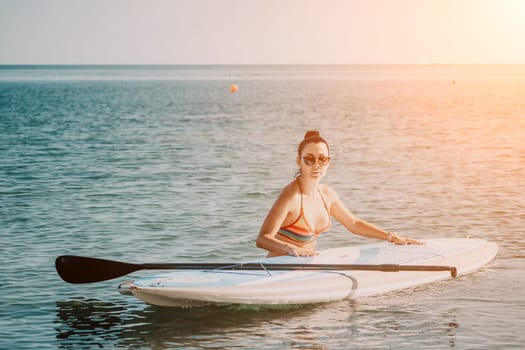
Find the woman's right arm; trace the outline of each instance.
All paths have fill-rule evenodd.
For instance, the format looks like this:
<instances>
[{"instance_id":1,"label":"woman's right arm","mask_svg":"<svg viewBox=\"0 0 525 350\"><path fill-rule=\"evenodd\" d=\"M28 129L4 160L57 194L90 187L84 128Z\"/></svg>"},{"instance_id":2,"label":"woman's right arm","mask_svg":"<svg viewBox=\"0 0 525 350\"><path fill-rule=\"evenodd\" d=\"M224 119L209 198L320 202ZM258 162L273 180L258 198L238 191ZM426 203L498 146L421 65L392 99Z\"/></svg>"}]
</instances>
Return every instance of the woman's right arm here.
<instances>
[{"instance_id":1,"label":"woman's right arm","mask_svg":"<svg viewBox=\"0 0 525 350\"><path fill-rule=\"evenodd\" d=\"M288 194L289 190L285 189L281 193L268 213L260 229L256 242L257 247L282 255L287 255L291 253L290 249L288 244L275 238L275 236L289 212L290 195Z\"/></svg>"},{"instance_id":2,"label":"woman's right arm","mask_svg":"<svg viewBox=\"0 0 525 350\"><path fill-rule=\"evenodd\" d=\"M296 190L293 184L291 184L285 188L284 188L267 215L262 225L256 241L256 246L278 255L311 256L316 254L314 250L304 247L300 247L293 244L285 242L276 238L275 236L285 220L287 216L292 210L296 194Z\"/></svg>"}]
</instances>

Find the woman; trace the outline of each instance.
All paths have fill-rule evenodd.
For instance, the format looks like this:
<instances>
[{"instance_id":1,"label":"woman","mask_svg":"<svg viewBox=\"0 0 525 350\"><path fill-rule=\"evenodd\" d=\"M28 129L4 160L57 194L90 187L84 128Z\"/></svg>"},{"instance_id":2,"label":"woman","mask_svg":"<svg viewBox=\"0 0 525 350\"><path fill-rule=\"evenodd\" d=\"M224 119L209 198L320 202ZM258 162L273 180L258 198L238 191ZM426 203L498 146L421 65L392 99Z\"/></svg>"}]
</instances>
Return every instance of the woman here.
<instances>
[{"instance_id":1,"label":"woman","mask_svg":"<svg viewBox=\"0 0 525 350\"><path fill-rule=\"evenodd\" d=\"M328 143L320 135L318 131L308 131L298 148L298 155L296 161L300 169L297 178L286 186L282 191L264 220L256 242L257 247L268 250L268 257L283 255L304 256L311 256L316 255L315 249L317 237L331 228L331 216L351 232L367 237L385 240L397 244L423 244L422 242L406 237L401 237L394 233L382 230L371 224L359 219L346 208L335 191L331 187L320 182L325 175L330 162L329 149Z\"/></svg>"}]
</instances>

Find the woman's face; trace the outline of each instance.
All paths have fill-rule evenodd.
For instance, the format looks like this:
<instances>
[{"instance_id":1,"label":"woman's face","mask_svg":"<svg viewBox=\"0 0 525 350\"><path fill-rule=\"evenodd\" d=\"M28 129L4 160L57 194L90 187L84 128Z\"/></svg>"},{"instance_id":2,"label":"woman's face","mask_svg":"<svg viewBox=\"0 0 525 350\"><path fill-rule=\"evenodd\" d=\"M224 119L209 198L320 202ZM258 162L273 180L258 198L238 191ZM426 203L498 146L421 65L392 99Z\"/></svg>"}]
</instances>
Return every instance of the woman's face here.
<instances>
[{"instance_id":1,"label":"woman's face","mask_svg":"<svg viewBox=\"0 0 525 350\"><path fill-rule=\"evenodd\" d=\"M327 145L322 142L317 143L308 143L303 149L301 155L297 157L297 163L301 170L301 175L307 177L318 178L322 178L326 173L329 163L330 159Z\"/></svg>"}]
</instances>

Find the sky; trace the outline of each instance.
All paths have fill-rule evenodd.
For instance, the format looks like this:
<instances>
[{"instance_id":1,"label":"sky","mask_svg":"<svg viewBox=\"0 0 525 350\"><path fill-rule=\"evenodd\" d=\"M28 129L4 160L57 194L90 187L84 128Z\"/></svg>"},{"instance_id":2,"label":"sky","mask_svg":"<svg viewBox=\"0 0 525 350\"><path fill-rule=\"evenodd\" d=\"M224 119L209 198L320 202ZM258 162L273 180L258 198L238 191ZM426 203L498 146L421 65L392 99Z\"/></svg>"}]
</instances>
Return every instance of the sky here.
<instances>
[{"instance_id":1,"label":"sky","mask_svg":"<svg viewBox=\"0 0 525 350\"><path fill-rule=\"evenodd\" d=\"M0 0L0 64L525 64L525 0Z\"/></svg>"}]
</instances>

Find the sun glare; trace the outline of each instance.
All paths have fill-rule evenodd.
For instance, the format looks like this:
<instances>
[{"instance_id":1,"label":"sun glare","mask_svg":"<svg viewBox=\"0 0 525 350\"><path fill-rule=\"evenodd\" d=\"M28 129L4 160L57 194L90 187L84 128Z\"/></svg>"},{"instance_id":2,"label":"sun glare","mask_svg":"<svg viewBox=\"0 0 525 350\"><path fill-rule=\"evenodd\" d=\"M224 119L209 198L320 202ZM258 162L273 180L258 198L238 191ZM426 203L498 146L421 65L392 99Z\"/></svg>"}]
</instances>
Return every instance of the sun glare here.
<instances>
[{"instance_id":1,"label":"sun glare","mask_svg":"<svg viewBox=\"0 0 525 350\"><path fill-rule=\"evenodd\" d=\"M508 20L512 22L511 23L519 26L518 28L523 31L525 28L525 1L521 0L504 0L498 5L501 6L504 17L504 20Z\"/></svg>"}]
</instances>

